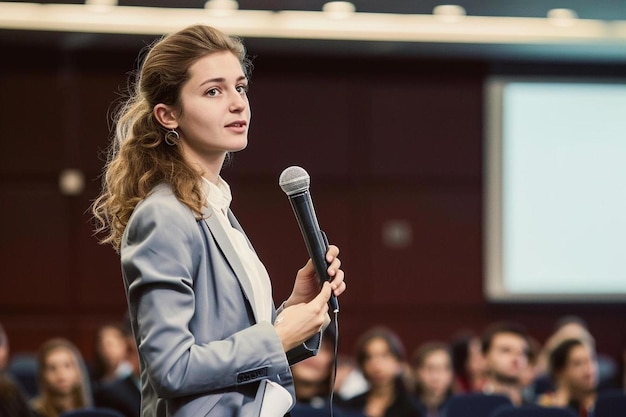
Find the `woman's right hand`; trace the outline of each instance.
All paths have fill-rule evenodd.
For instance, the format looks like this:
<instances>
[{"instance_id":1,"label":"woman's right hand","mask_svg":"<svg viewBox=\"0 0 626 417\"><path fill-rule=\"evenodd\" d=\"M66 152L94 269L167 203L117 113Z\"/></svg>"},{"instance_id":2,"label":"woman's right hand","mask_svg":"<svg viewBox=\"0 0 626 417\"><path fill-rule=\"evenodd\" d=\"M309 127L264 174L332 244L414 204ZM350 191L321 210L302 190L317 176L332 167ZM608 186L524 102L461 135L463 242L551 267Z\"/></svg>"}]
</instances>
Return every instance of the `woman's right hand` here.
<instances>
[{"instance_id":1,"label":"woman's right hand","mask_svg":"<svg viewBox=\"0 0 626 417\"><path fill-rule=\"evenodd\" d=\"M328 303L332 289L329 282L324 282L320 292L314 299L307 303L302 303L293 305L286 307L276 319L274 325L277 332L281 340L283 347L286 352L300 345L314 335L322 330L323 326L327 324L328 318Z\"/></svg>"}]
</instances>

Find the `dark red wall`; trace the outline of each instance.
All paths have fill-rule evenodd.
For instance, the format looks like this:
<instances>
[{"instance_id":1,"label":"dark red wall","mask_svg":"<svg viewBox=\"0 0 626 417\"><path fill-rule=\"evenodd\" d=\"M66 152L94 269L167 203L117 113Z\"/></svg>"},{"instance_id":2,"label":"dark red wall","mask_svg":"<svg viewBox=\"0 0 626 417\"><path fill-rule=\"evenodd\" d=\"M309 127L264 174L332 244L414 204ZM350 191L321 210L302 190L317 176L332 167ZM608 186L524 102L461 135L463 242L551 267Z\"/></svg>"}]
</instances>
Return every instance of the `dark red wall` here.
<instances>
[{"instance_id":1,"label":"dark red wall","mask_svg":"<svg viewBox=\"0 0 626 417\"><path fill-rule=\"evenodd\" d=\"M319 219L332 241L340 246L349 291L341 299L340 350L350 352L356 338L369 327L381 323L399 332L409 350L429 339L449 340L461 328L479 331L494 320L513 319L527 326L533 336L543 342L558 316L577 313L588 321L601 350L618 358L625 346L624 305L564 304L488 304L483 295L482 227L483 223L483 83L490 70L486 63L416 59L344 59L314 56L277 56L260 54L256 59L250 96L253 115L248 149L235 155L233 164L222 172L234 191L233 208L272 275L276 301L287 297L296 271L306 260L305 248L286 196L278 186L278 175L289 165L302 165L312 176L311 190ZM98 245L91 228L88 207L98 193L103 151L108 143L108 113L134 66L138 49L118 50L65 51L32 47L6 47L0 65L0 200L0 319L9 335L13 353L35 350L47 338L60 335L73 339L90 359L95 328L105 321L121 318L126 308L118 257L110 247ZM78 168L85 172L88 181L85 192L76 198L61 195L56 181L62 168ZM383 225L396 221L409 225L413 239L407 247L389 248L382 241Z\"/></svg>"}]
</instances>

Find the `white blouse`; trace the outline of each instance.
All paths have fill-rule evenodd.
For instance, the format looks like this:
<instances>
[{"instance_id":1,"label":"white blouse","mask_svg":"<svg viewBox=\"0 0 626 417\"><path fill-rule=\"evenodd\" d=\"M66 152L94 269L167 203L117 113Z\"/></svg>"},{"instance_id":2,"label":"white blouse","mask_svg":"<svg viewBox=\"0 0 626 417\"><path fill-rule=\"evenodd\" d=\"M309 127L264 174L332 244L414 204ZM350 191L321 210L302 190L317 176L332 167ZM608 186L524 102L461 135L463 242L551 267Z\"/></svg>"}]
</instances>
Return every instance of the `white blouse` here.
<instances>
[{"instance_id":1,"label":"white blouse","mask_svg":"<svg viewBox=\"0 0 626 417\"><path fill-rule=\"evenodd\" d=\"M253 291L253 300L251 300L258 321L266 321L271 323L272 317L272 289L270 280L266 269L256 254L250 247L246 238L241 232L233 227L227 217L228 208L232 200L232 196L229 185L220 177L218 177L218 183L214 184L203 177L204 191L207 198L207 202L216 214L231 243L239 255L245 270L250 280Z\"/></svg>"}]
</instances>

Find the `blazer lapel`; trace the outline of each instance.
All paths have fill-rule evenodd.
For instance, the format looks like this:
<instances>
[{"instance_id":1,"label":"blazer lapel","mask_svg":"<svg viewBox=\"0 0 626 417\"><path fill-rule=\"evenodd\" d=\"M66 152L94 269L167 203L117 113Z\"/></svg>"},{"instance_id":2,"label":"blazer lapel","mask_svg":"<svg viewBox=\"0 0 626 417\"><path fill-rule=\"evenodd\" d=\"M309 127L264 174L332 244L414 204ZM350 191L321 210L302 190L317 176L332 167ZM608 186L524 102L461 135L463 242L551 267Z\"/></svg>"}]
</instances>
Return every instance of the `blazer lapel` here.
<instances>
[{"instance_id":1,"label":"blazer lapel","mask_svg":"<svg viewBox=\"0 0 626 417\"><path fill-rule=\"evenodd\" d=\"M210 207L205 207L203 214L203 219L215 241L223 253L227 261L234 272L239 282L244 294L252 308L255 317L255 321L259 322L258 314L256 310L256 305L254 301L252 285L243 265L225 230L216 215Z\"/></svg>"}]
</instances>

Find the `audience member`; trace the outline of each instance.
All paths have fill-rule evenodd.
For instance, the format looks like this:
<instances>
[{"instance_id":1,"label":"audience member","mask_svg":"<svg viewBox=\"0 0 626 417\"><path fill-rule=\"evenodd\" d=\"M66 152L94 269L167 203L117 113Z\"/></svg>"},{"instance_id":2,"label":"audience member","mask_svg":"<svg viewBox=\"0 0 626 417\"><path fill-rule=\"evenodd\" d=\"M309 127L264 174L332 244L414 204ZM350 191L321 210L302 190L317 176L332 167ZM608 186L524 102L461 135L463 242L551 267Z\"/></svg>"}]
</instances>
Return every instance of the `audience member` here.
<instances>
[{"instance_id":1,"label":"audience member","mask_svg":"<svg viewBox=\"0 0 626 417\"><path fill-rule=\"evenodd\" d=\"M340 400L346 400L357 396L367 391L369 387L368 383L360 369L356 361L352 355L339 354L337 360L337 370L334 387L335 393Z\"/></svg>"},{"instance_id":2,"label":"audience member","mask_svg":"<svg viewBox=\"0 0 626 417\"><path fill-rule=\"evenodd\" d=\"M334 361L334 337L335 333L331 325L324 332L318 354L302 361L296 364L291 367L295 389L297 402L302 405L305 404L314 408L324 408L328 406L328 401L330 396Z\"/></svg>"},{"instance_id":3,"label":"audience member","mask_svg":"<svg viewBox=\"0 0 626 417\"><path fill-rule=\"evenodd\" d=\"M60 337L46 341L40 348L37 356L38 366L39 396L32 401L32 406L36 416L41 417L57 417L63 412L92 406L90 383L82 357L77 348L69 341Z\"/></svg>"},{"instance_id":4,"label":"audience member","mask_svg":"<svg viewBox=\"0 0 626 417\"><path fill-rule=\"evenodd\" d=\"M485 378L485 363L481 348L481 342L480 338L470 331L462 331L455 336L450 344L451 350L454 375L454 382L453 389L455 393L477 392L481 391Z\"/></svg>"},{"instance_id":5,"label":"audience member","mask_svg":"<svg viewBox=\"0 0 626 417\"><path fill-rule=\"evenodd\" d=\"M356 356L360 368L369 385L368 391L364 393L346 401L344 405L347 409L358 410L368 417L409 417L422 416L406 387L403 377L403 373L405 362L405 351L402 343L396 334L388 329L381 327L376 327L363 334L357 343Z\"/></svg>"},{"instance_id":6,"label":"audience member","mask_svg":"<svg viewBox=\"0 0 626 417\"><path fill-rule=\"evenodd\" d=\"M540 356L538 360L537 369L538 376L537 381L537 390L539 394L545 392L553 390L555 388L552 384L549 373L549 357L553 349L565 340L572 339L578 339L588 344L596 350L596 342L594 337L591 333L585 320L579 316L571 315L561 317L555 324L554 329L552 334L545 343ZM607 355L597 354L598 370L598 384L599 388L613 388L618 385L617 376L617 366L616 361Z\"/></svg>"},{"instance_id":7,"label":"audience member","mask_svg":"<svg viewBox=\"0 0 626 417\"><path fill-rule=\"evenodd\" d=\"M137 347L132 332L128 316L125 316L123 323L119 328L123 330L123 339L125 343L126 351L124 356L127 363L130 368L130 372L124 377L101 382L94 390L94 402L97 407L109 408L120 412L126 417L139 417L141 409L141 397L140 374L139 360Z\"/></svg>"},{"instance_id":8,"label":"audience member","mask_svg":"<svg viewBox=\"0 0 626 417\"><path fill-rule=\"evenodd\" d=\"M448 346L442 343L432 342L421 346L414 352L411 363L413 375L416 384L416 388L415 392L418 403L422 408L423 413L427 417L440 417L441 411L447 400L453 393L452 387L453 383L452 359Z\"/></svg>"},{"instance_id":9,"label":"audience member","mask_svg":"<svg viewBox=\"0 0 626 417\"><path fill-rule=\"evenodd\" d=\"M551 352L549 359L550 374L555 384L555 391L543 394L539 397L538 403L545 406L572 407L582 417L588 416L595 402L598 373L594 349L588 340L567 339L555 347Z\"/></svg>"},{"instance_id":10,"label":"audience member","mask_svg":"<svg viewBox=\"0 0 626 417\"><path fill-rule=\"evenodd\" d=\"M4 372L4 376L10 379L20 390L27 400L31 399L38 395L37 370L36 358L34 353L26 352L19 352L15 354L10 354L10 348L9 339L4 327L0 323L0 374Z\"/></svg>"},{"instance_id":11,"label":"audience member","mask_svg":"<svg viewBox=\"0 0 626 417\"><path fill-rule=\"evenodd\" d=\"M117 379L122 379L129 375L132 371L128 358L129 353L127 340L124 329L121 324L111 322L105 324L98 328L95 339L95 357L92 375L94 382L98 384L103 383Z\"/></svg>"},{"instance_id":12,"label":"audience member","mask_svg":"<svg viewBox=\"0 0 626 417\"><path fill-rule=\"evenodd\" d=\"M0 324L0 372L4 372L7 368L9 357L9 344L8 337L1 323Z\"/></svg>"},{"instance_id":13,"label":"audience member","mask_svg":"<svg viewBox=\"0 0 626 417\"><path fill-rule=\"evenodd\" d=\"M17 384L4 373L0 372L0 417L31 417L32 414L26 398Z\"/></svg>"},{"instance_id":14,"label":"audience member","mask_svg":"<svg viewBox=\"0 0 626 417\"><path fill-rule=\"evenodd\" d=\"M508 396L514 405L520 405L524 402L523 393L523 375L527 371L529 355L529 340L525 329L516 323L506 322L492 324L485 332L482 341L482 350L486 364L486 377L482 392L489 394L497 393Z\"/></svg>"},{"instance_id":15,"label":"audience member","mask_svg":"<svg viewBox=\"0 0 626 417\"><path fill-rule=\"evenodd\" d=\"M538 379L540 375L537 367L539 355L541 350L541 345L539 341L532 337L528 336L529 347L528 352L528 365L521 373L520 380L523 387L523 402L531 404L535 402L538 395L537 385Z\"/></svg>"}]
</instances>

